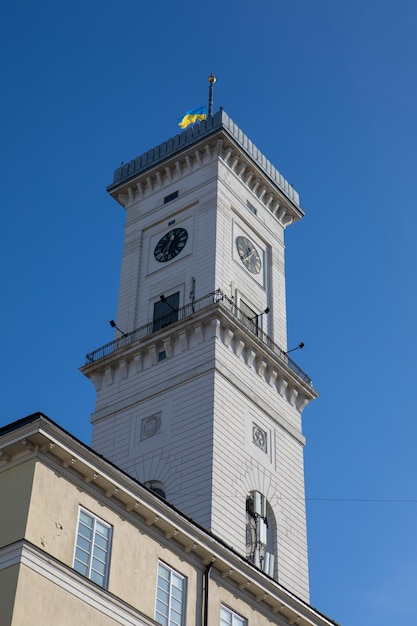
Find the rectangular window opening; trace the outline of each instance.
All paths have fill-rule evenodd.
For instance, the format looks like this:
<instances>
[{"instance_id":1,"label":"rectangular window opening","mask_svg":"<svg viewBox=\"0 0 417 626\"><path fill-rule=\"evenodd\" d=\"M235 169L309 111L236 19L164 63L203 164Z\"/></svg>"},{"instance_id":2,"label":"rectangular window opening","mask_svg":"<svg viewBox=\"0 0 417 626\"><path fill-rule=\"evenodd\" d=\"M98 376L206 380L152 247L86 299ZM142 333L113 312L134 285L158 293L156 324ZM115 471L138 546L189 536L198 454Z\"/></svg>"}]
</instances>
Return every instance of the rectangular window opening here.
<instances>
[{"instance_id":1,"label":"rectangular window opening","mask_svg":"<svg viewBox=\"0 0 417 626\"><path fill-rule=\"evenodd\" d=\"M247 620L236 613L230 609L224 606L221 606L220 626L247 626Z\"/></svg>"},{"instance_id":2,"label":"rectangular window opening","mask_svg":"<svg viewBox=\"0 0 417 626\"><path fill-rule=\"evenodd\" d=\"M250 307L246 304L246 302L241 299L239 303L239 308L241 312L241 317L242 321L251 320L255 321L256 315L255 311Z\"/></svg>"},{"instance_id":3,"label":"rectangular window opening","mask_svg":"<svg viewBox=\"0 0 417 626\"><path fill-rule=\"evenodd\" d=\"M162 299L154 303L153 320L153 332L161 329L177 321L179 313L179 292L177 292L168 296L161 296Z\"/></svg>"},{"instance_id":4,"label":"rectangular window opening","mask_svg":"<svg viewBox=\"0 0 417 626\"><path fill-rule=\"evenodd\" d=\"M257 215L257 210L247 199L247 207L253 214Z\"/></svg>"},{"instance_id":5,"label":"rectangular window opening","mask_svg":"<svg viewBox=\"0 0 417 626\"><path fill-rule=\"evenodd\" d=\"M110 554L112 527L108 524L99 518L85 510L80 508L74 559L74 569L102 587L107 588L110 558Z\"/></svg>"},{"instance_id":6,"label":"rectangular window opening","mask_svg":"<svg viewBox=\"0 0 417 626\"><path fill-rule=\"evenodd\" d=\"M170 202L178 197L178 189L170 194L164 197L163 203L165 204Z\"/></svg>"},{"instance_id":7,"label":"rectangular window opening","mask_svg":"<svg viewBox=\"0 0 417 626\"><path fill-rule=\"evenodd\" d=\"M239 305L239 318L248 329L252 332L256 332L257 328L257 317L255 311L250 307L242 300L240 300Z\"/></svg>"},{"instance_id":8,"label":"rectangular window opening","mask_svg":"<svg viewBox=\"0 0 417 626\"><path fill-rule=\"evenodd\" d=\"M241 299L239 303L239 318L246 327L253 333L260 338L262 336L264 319L263 321L265 312L269 312L269 309L257 314L246 302Z\"/></svg>"},{"instance_id":9,"label":"rectangular window opening","mask_svg":"<svg viewBox=\"0 0 417 626\"><path fill-rule=\"evenodd\" d=\"M158 564L157 589L155 615L155 620L166 626L183 626L185 619L186 578L160 561Z\"/></svg>"}]
</instances>

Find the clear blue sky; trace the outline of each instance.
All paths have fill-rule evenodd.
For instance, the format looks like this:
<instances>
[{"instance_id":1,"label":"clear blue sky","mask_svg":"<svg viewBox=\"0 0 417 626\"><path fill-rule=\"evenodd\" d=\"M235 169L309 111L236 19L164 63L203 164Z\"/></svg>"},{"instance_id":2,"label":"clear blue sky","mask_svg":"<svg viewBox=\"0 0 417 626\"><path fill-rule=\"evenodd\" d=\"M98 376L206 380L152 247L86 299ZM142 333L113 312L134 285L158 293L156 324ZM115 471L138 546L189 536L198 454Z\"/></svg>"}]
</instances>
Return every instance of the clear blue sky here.
<instances>
[{"instance_id":1,"label":"clear blue sky","mask_svg":"<svg viewBox=\"0 0 417 626\"><path fill-rule=\"evenodd\" d=\"M89 414L94 410L94 386L78 372L86 353L113 339L108 321L115 316L125 213L105 192L115 168L177 133L177 118L189 108L206 104L208 73L216 73L215 109L221 106L299 191L306 218L286 232L289 345L307 344L295 359L312 377L321 397L304 411L306 476L312 605L345 626L411 624L417 590L417 542L416 303L417 3L413 0L281 0L192 2L188 0L149 2L96 0L44 1L13 0L0 9L0 46L3 60L1 86L1 205L2 337L0 426L40 409L83 441L90 442Z\"/></svg>"}]
</instances>

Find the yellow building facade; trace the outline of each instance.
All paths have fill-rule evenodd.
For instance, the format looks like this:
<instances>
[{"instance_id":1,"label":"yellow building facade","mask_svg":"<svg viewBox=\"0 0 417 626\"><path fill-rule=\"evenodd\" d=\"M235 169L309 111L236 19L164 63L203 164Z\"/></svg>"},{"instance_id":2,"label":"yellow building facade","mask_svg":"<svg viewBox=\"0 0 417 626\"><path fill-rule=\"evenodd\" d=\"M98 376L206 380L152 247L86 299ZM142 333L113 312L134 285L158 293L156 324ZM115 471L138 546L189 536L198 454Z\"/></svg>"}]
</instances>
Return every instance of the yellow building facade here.
<instances>
[{"instance_id":1,"label":"yellow building facade","mask_svg":"<svg viewBox=\"0 0 417 626\"><path fill-rule=\"evenodd\" d=\"M0 570L1 626L57 626L83 625L108 626L116 624L141 625L164 623L164 612L168 612L168 624L204 625L291 624L323 626L333 623L280 585L214 536L183 515L157 495L105 460L42 414L35 414L0 430L0 500L2 504L0 518ZM96 564L86 564L88 571L80 572L79 557L80 537L85 543L82 552L87 560L96 558ZM83 516L96 524L93 535L86 536ZM103 538L103 528L108 534Z\"/></svg>"}]
</instances>

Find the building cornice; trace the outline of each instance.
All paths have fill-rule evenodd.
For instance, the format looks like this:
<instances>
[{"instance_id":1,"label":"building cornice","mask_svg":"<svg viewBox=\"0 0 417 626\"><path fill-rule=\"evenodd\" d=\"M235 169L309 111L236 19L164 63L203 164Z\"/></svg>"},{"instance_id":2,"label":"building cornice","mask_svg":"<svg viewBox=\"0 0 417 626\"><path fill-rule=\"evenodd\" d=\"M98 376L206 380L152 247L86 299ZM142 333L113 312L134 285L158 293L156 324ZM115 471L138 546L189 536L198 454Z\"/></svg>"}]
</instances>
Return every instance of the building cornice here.
<instances>
[{"instance_id":1,"label":"building cornice","mask_svg":"<svg viewBox=\"0 0 417 626\"><path fill-rule=\"evenodd\" d=\"M214 159L220 159L276 218L285 227L301 218L304 214L299 204L299 195L271 163L238 127L224 111L220 110L214 116L191 127L182 133L165 142L115 170L113 183L108 187L108 192L126 209L133 203L140 201L155 190L160 189Z\"/></svg>"},{"instance_id":2,"label":"building cornice","mask_svg":"<svg viewBox=\"0 0 417 626\"><path fill-rule=\"evenodd\" d=\"M238 317L234 305L226 299L222 299L162 329L136 341L129 341L123 338L115 343L115 350L108 354L83 366L81 370L94 384L98 391L103 384L110 385L117 380L137 374L147 367L160 366L157 355L164 351L167 360L175 357L176 347L179 343L181 355L192 346L214 340L219 341L263 380L278 394L287 400L300 414L307 404L319 396L310 381L302 378L296 371L293 364L281 349L258 338Z\"/></svg>"},{"instance_id":3,"label":"building cornice","mask_svg":"<svg viewBox=\"0 0 417 626\"><path fill-rule=\"evenodd\" d=\"M85 578L72 569L28 541L22 540L0 549L0 570L14 565L21 564L34 572L50 581L56 586L81 600L87 605L96 610L101 614L106 616L116 623L126 626L157 626L158 622L148 617L124 602L109 592Z\"/></svg>"}]
</instances>

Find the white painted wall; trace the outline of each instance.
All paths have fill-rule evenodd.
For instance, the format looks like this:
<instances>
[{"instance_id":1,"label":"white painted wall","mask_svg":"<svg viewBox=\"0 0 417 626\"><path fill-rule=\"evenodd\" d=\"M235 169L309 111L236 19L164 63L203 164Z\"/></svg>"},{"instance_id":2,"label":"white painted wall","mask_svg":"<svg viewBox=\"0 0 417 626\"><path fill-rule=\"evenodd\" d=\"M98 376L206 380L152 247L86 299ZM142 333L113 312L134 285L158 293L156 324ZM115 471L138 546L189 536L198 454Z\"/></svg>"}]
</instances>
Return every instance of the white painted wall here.
<instances>
[{"instance_id":1,"label":"white painted wall","mask_svg":"<svg viewBox=\"0 0 417 626\"><path fill-rule=\"evenodd\" d=\"M141 481L158 480L164 483L168 500L245 556L245 501L249 491L258 490L268 498L276 520L277 580L301 597L308 600L308 581L303 455L300 413L268 378L267 372L259 372L259 361L250 362L246 347L240 356L235 352L240 333L232 324L233 337L227 346L225 327L215 336L211 319L207 318L194 326L186 321L161 330L161 337L169 337L173 355L161 362L152 361L152 337L139 359L116 354L97 366L94 378L97 391L96 411L93 415L93 448ZM189 302L191 285L194 277L196 299L219 288L238 302L241 297L257 312L270 307L270 314L263 316L264 329L285 351L286 347L286 316L283 226L222 159L207 154L169 181L162 178L128 206L118 308L117 325L127 333L152 321L153 304L160 296L180 291L180 306ZM182 252L170 262L157 264L153 256L154 244L173 226L187 228L189 238ZM260 276L250 275L237 256L235 240L238 234L248 235L262 255L263 270ZM156 414L161 423L158 433L141 440L141 420ZM252 441L253 422L268 433L268 452L262 452ZM178 198L164 205L162 198L177 190ZM162 349L157 335L154 339L156 354ZM248 200L256 210L256 216L247 206Z\"/></svg>"}]
</instances>

